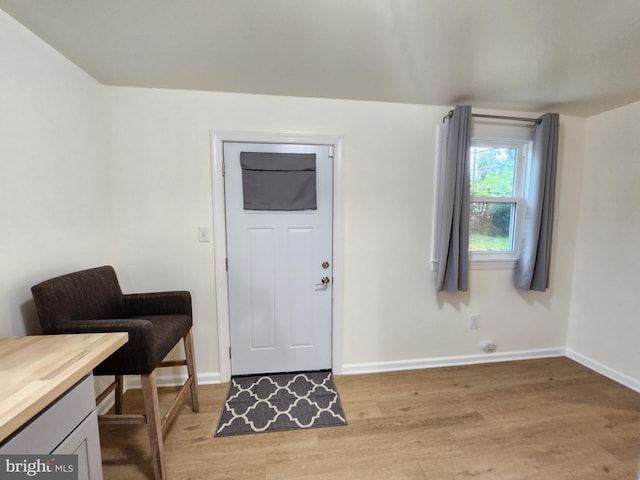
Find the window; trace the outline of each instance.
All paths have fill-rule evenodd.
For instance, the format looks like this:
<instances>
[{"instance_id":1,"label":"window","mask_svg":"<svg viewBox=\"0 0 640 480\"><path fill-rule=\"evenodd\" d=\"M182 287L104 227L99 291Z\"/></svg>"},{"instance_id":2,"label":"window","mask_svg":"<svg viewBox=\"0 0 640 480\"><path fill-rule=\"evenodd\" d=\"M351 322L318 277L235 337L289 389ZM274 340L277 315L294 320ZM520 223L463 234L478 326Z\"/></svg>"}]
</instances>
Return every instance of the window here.
<instances>
[{"instance_id":1,"label":"window","mask_svg":"<svg viewBox=\"0 0 640 480\"><path fill-rule=\"evenodd\" d=\"M470 174L470 204L469 247L471 260L478 260L490 258L515 259L517 254L517 241L518 221L523 208L522 192L527 151L527 145L522 143L495 142L483 140L472 140L469 162Z\"/></svg>"},{"instance_id":2,"label":"window","mask_svg":"<svg viewBox=\"0 0 640 480\"><path fill-rule=\"evenodd\" d=\"M498 120L491 122L474 119L472 127L469 163L470 194L469 219L469 264L471 269L505 269L514 268L519 254L519 230L524 219L525 207L524 193L530 156L532 151L533 129L531 124L506 124ZM441 191L437 186L442 183L443 166L439 164L436 182L437 198L435 204L434 220L436 224L440 221L437 207L440 202ZM432 270L436 271L438 267L437 253L438 249L437 239L434 236ZM443 156L439 154L439 161L443 162Z\"/></svg>"},{"instance_id":3,"label":"window","mask_svg":"<svg viewBox=\"0 0 640 480\"><path fill-rule=\"evenodd\" d=\"M498 128L474 124L474 133L472 137L469 160L470 178L469 241L469 258L473 268L512 268L518 255L518 234L525 207L523 196L527 165L530 149L531 128L523 127L503 127Z\"/></svg>"}]
</instances>

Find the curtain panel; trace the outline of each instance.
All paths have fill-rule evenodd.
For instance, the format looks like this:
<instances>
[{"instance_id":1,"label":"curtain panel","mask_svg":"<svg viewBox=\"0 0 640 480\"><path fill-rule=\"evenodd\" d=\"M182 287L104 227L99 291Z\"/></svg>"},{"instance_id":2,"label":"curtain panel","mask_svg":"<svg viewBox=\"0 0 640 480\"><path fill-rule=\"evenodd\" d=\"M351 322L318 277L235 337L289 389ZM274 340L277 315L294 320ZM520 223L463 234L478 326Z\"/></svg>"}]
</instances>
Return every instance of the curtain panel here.
<instances>
[{"instance_id":1,"label":"curtain panel","mask_svg":"<svg viewBox=\"0 0 640 480\"><path fill-rule=\"evenodd\" d=\"M518 289L525 290L545 291L549 286L549 279L552 232L553 227L559 127L559 115L555 113L547 113L540 118L535 127L532 156L525 193L526 209L520 246L520 251L514 274L514 284Z\"/></svg>"},{"instance_id":2,"label":"curtain panel","mask_svg":"<svg viewBox=\"0 0 640 480\"><path fill-rule=\"evenodd\" d=\"M452 114L444 119L440 142L440 166L437 203L436 256L438 267L436 282L436 291L468 291L468 256L470 188L469 157L471 137L471 106L456 106Z\"/></svg>"}]
</instances>

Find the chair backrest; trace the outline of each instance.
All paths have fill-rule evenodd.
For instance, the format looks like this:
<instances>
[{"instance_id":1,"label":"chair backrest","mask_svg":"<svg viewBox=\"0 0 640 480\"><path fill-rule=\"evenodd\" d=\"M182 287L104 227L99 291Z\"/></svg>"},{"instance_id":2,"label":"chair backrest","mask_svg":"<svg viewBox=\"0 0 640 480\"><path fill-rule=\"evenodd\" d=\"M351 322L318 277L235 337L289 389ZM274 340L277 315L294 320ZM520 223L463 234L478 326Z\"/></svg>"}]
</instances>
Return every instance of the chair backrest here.
<instances>
[{"instance_id":1,"label":"chair backrest","mask_svg":"<svg viewBox=\"0 0 640 480\"><path fill-rule=\"evenodd\" d=\"M122 318L124 310L121 290L113 266L103 266L67 274L44 281L32 287L32 293L42 328L45 333L56 333L57 326L69 321L79 320L110 319Z\"/></svg>"}]
</instances>

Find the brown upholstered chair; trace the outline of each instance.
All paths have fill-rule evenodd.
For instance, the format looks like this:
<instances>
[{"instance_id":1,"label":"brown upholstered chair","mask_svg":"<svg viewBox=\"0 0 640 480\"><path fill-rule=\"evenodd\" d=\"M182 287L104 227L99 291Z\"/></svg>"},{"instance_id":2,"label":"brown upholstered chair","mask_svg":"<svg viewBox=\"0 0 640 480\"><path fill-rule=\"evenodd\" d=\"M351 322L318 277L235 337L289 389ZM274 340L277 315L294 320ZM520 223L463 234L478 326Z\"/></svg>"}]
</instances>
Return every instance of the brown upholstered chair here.
<instances>
[{"instance_id":1,"label":"brown upholstered chair","mask_svg":"<svg viewBox=\"0 0 640 480\"><path fill-rule=\"evenodd\" d=\"M115 415L100 415L100 423L146 423L150 439L151 454L156 480L163 480L167 477L163 452L163 434L176 411L178 405L186 391L190 389L191 407L194 412L199 411L192 333L192 309L190 293L185 291L132 294L122 294L114 269L109 265L64 275L42 282L32 287L32 292L41 325L45 334L61 334L107 332L128 332L130 341L94 369L94 375L114 375L116 380L95 399L98 404L106 398L109 393L115 391ZM166 414L161 420L159 409L155 373L157 367L186 365L188 378ZM145 406L145 415L123 415L123 375L140 375ZM167 362L163 361L169 352L182 338L186 359Z\"/></svg>"}]
</instances>

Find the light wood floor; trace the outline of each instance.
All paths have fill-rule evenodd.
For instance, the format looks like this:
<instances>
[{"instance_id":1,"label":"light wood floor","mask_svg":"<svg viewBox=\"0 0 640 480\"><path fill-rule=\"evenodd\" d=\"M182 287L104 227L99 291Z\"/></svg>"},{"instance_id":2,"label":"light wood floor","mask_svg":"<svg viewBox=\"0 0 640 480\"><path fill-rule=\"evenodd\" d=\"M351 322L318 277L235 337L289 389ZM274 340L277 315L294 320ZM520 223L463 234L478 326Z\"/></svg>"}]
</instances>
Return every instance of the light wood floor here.
<instances>
[{"instance_id":1,"label":"light wood floor","mask_svg":"<svg viewBox=\"0 0 640 480\"><path fill-rule=\"evenodd\" d=\"M553 480L638 479L640 455L640 395L565 358L549 359L391 373L335 377L349 426L218 438L213 437L229 384L200 386L201 413L193 413L185 403L164 439L170 480L204 479L247 480L343 479L361 480L430 479ZM152 478L145 426L109 426L100 429L105 480L132 480ZM126 396L126 409L143 411L139 391L129 391ZM162 392L163 397L174 394L170 389Z\"/></svg>"}]
</instances>

